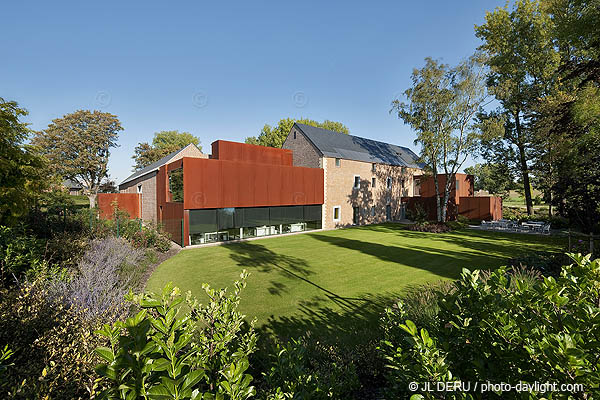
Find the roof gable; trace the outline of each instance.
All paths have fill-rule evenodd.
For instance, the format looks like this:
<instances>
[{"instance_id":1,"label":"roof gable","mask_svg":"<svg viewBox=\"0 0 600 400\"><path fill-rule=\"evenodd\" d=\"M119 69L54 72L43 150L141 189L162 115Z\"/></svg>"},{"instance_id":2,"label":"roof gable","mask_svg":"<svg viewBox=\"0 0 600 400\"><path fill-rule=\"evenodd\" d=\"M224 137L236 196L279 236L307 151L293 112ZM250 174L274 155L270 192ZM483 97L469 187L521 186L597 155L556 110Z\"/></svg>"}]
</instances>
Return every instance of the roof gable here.
<instances>
[{"instance_id":1,"label":"roof gable","mask_svg":"<svg viewBox=\"0 0 600 400\"><path fill-rule=\"evenodd\" d=\"M339 158L358 161L416 168L422 168L422 164L418 163L418 157L413 151L408 148L374 140L345 134L303 124L296 123L295 125L308 139L323 156Z\"/></svg>"},{"instance_id":2,"label":"roof gable","mask_svg":"<svg viewBox=\"0 0 600 400\"><path fill-rule=\"evenodd\" d=\"M192 142L190 144L182 148L171 153L157 161L145 167L140 170L135 172L124 180L118 186L123 185L151 172L158 170L161 166L168 163L182 151L190 146L195 146Z\"/></svg>"}]
</instances>

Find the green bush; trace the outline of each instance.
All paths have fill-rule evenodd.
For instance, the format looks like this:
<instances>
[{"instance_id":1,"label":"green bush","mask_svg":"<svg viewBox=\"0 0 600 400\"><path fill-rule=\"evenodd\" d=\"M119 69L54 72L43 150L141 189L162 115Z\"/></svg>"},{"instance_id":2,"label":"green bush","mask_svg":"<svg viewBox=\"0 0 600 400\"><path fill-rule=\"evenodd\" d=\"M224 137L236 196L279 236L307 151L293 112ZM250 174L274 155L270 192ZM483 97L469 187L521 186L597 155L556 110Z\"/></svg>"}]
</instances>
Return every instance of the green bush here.
<instances>
[{"instance_id":1,"label":"green bush","mask_svg":"<svg viewBox=\"0 0 600 400\"><path fill-rule=\"evenodd\" d=\"M4 286L10 282L19 281L29 271L36 268L41 269L45 267L46 262L43 258L44 244L42 240L18 232L17 229L4 226L0 226L0 278Z\"/></svg>"},{"instance_id":2,"label":"green bush","mask_svg":"<svg viewBox=\"0 0 600 400\"><path fill-rule=\"evenodd\" d=\"M388 309L383 321L387 336L380 347L388 362L389 370L388 381L392 394L408 396L408 382L506 382L511 384L540 382L582 384L589 399L597 398L597 389L600 384L600 359L597 354L600 335L600 260L591 261L589 256L571 255L574 264L563 267L559 278L531 279L519 273L509 273L505 267L484 275L477 271L464 270L453 291L438 301L440 311L430 326L419 328L407 316L404 305L401 301L395 309ZM547 394L532 390L526 398L535 399L545 398ZM451 393L444 398L470 398L468 393ZM494 394L500 398L519 398L515 392ZM423 391L420 398L438 398L440 394ZM572 397L584 398L582 393L572 393Z\"/></svg>"},{"instance_id":3,"label":"green bush","mask_svg":"<svg viewBox=\"0 0 600 400\"><path fill-rule=\"evenodd\" d=\"M421 204L417 203L416 203L413 210L407 210L407 218L417 223L422 223L427 222L428 218L428 214Z\"/></svg>"},{"instance_id":4,"label":"green bush","mask_svg":"<svg viewBox=\"0 0 600 400\"><path fill-rule=\"evenodd\" d=\"M246 373L249 366L248 356L255 351L257 337L252 324L246 329L243 315L238 310L241 289L246 285L247 272L241 273L241 281L235 283L234 293L228 296L225 290L213 290L207 284L203 286L209 298L208 304L202 305L188 293L187 300L187 312L182 313L181 306L184 300L178 289L169 284L164 289L161 296L157 298L153 295L128 295L127 299L142 310L124 322L118 322L111 326L107 324L97 333L109 340L111 346L97 348L96 353L105 361L95 369L100 376L101 397L112 399L123 398L222 399L241 400L252 397L256 392L251 384L252 376Z\"/></svg>"},{"instance_id":5,"label":"green bush","mask_svg":"<svg viewBox=\"0 0 600 400\"><path fill-rule=\"evenodd\" d=\"M90 322L82 319L68 307L52 301L44 282L39 280L19 288L0 290L0 343L7 343L14 352L10 359L13 365L2 373L0 380L4 386L0 392L1 398L19 398L30 399L37 398L72 399L89 397L94 385L94 366L97 360L92 350L105 342L92 334L98 321Z\"/></svg>"},{"instance_id":6,"label":"green bush","mask_svg":"<svg viewBox=\"0 0 600 400\"><path fill-rule=\"evenodd\" d=\"M339 349L323 344L309 336L305 336L298 339L292 339L286 343L278 343L275 352L272 356L271 368L264 374L265 382L270 389L270 396L276 398L280 397L292 399L345 399L352 398L359 384L356 367L346 354L340 354Z\"/></svg>"}]
</instances>

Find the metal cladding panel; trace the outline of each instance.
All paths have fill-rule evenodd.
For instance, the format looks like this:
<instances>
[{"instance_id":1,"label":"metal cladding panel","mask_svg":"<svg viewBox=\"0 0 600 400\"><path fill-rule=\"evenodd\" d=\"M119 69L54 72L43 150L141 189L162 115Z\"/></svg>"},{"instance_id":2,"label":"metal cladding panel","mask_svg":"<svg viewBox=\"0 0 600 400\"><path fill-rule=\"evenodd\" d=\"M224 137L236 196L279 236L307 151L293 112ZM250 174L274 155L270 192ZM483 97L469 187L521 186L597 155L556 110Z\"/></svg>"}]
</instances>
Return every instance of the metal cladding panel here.
<instances>
[{"instance_id":1,"label":"metal cladding panel","mask_svg":"<svg viewBox=\"0 0 600 400\"><path fill-rule=\"evenodd\" d=\"M184 209L276 206L289 205L322 204L324 196L323 189L323 169L277 165L259 164L211 159L184 158Z\"/></svg>"},{"instance_id":2,"label":"metal cladding panel","mask_svg":"<svg viewBox=\"0 0 600 400\"><path fill-rule=\"evenodd\" d=\"M288 168L281 168L281 200L282 204L293 204L294 195L293 172L293 166Z\"/></svg>"},{"instance_id":3,"label":"metal cladding panel","mask_svg":"<svg viewBox=\"0 0 600 400\"><path fill-rule=\"evenodd\" d=\"M267 168L267 184L268 204L282 204L282 168Z\"/></svg>"},{"instance_id":4,"label":"metal cladding panel","mask_svg":"<svg viewBox=\"0 0 600 400\"><path fill-rule=\"evenodd\" d=\"M119 210L126 211L129 215L129 219L141 218L141 213L140 202L141 198L140 194L132 193L99 193L97 196L97 200L100 218L111 219L114 217L114 207L116 206Z\"/></svg>"},{"instance_id":5,"label":"metal cladding panel","mask_svg":"<svg viewBox=\"0 0 600 400\"><path fill-rule=\"evenodd\" d=\"M218 140L212 143L212 158L224 161L234 161L250 163L276 165L285 165L292 166L293 162L292 151L287 149L282 149L241 143Z\"/></svg>"},{"instance_id":6,"label":"metal cladding panel","mask_svg":"<svg viewBox=\"0 0 600 400\"><path fill-rule=\"evenodd\" d=\"M255 171L254 178L254 206L266 206L270 205L268 197L268 169L274 167L261 164L247 164L249 168L251 168Z\"/></svg>"}]
</instances>

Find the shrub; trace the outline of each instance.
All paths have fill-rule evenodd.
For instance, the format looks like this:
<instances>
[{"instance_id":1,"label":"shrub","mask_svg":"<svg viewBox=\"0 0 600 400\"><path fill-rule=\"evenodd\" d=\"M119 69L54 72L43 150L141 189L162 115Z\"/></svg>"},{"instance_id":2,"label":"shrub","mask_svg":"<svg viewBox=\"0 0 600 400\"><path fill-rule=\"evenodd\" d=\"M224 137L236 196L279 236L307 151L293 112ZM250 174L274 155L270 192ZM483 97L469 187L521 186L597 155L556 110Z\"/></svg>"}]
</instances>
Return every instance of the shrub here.
<instances>
[{"instance_id":1,"label":"shrub","mask_svg":"<svg viewBox=\"0 0 600 400\"><path fill-rule=\"evenodd\" d=\"M305 336L298 339L292 339L286 343L277 343L276 351L272 358L272 364L270 368L264 375L266 384L270 389L270 396L275 397L280 396L293 399L327 399L332 398L337 399L352 398L359 384L356 367L346 354L341 353L336 347L323 344L309 336Z\"/></svg>"},{"instance_id":2,"label":"shrub","mask_svg":"<svg viewBox=\"0 0 600 400\"><path fill-rule=\"evenodd\" d=\"M529 279L518 273L510 273L503 267L483 277L480 272L464 270L453 291L438 301L439 311L433 329L418 328L415 323L407 319L404 305L401 301L395 309L388 309L383 321L386 328L386 339L382 342L381 349L388 362L390 389L397 394L407 394L408 382L436 382L440 381L530 383L537 381L584 385L588 399L594 398L592 390L600 385L600 360L598 356L597 345L600 334L600 309L597 304L600 297L600 260L591 261L589 256L570 255L574 264L563 267L559 278ZM542 399L546 394L532 389L527 398ZM440 393L421 392L421 398L436 398ZM469 394L453 393L448 398L468 398ZM514 393L495 393L499 396L516 397ZM582 398L583 393L572 394Z\"/></svg>"},{"instance_id":3,"label":"shrub","mask_svg":"<svg viewBox=\"0 0 600 400\"><path fill-rule=\"evenodd\" d=\"M407 229L413 231L421 232L438 233L443 233L451 231L451 227L445 223L419 223L413 224L408 226Z\"/></svg>"},{"instance_id":4,"label":"shrub","mask_svg":"<svg viewBox=\"0 0 600 400\"><path fill-rule=\"evenodd\" d=\"M19 281L31 268L41 268L45 267L45 261L43 258L43 241L19 232L15 228L11 228L4 226L0 226L0 278L5 285L12 281Z\"/></svg>"},{"instance_id":5,"label":"shrub","mask_svg":"<svg viewBox=\"0 0 600 400\"><path fill-rule=\"evenodd\" d=\"M426 222L428 218L428 214L427 212L421 204L418 203L417 202L412 210L407 210L407 218L417 223L422 223Z\"/></svg>"},{"instance_id":6,"label":"shrub","mask_svg":"<svg viewBox=\"0 0 600 400\"><path fill-rule=\"evenodd\" d=\"M98 347L95 352L105 361L95 369L101 377L100 384L105 388L101 395L107 398L136 398L141 397L191 399L246 399L254 395L255 389L251 386L252 376L246 373L249 366L248 356L255 350L257 338L252 325L244 331L244 316L238 310L241 289L245 287L247 275L245 270L232 295L227 296L226 290L213 290L207 284L203 286L209 298L208 305L202 305L188 293L187 304L189 311L181 315L180 305L184 301L177 288L167 285L158 299L153 295L128 295L128 300L142 309L135 316L111 326L107 324L96 333L109 339L110 347Z\"/></svg>"},{"instance_id":7,"label":"shrub","mask_svg":"<svg viewBox=\"0 0 600 400\"><path fill-rule=\"evenodd\" d=\"M129 289L130 278L119 273L125 264L138 264L144 255L142 251L134 248L125 240L113 237L108 237L103 239L97 239L92 241L89 248L78 265L76 270L66 279L60 277L51 282L51 291L54 298L64 303L78 313L86 320L93 321L107 314L114 313L119 314L125 311L124 298Z\"/></svg>"},{"instance_id":8,"label":"shrub","mask_svg":"<svg viewBox=\"0 0 600 400\"><path fill-rule=\"evenodd\" d=\"M50 301L45 282L36 281L19 288L0 292L0 342L9 344L14 353L10 359L13 365L4 372L0 381L4 380L2 391L8 398L48 398L71 399L88 397L93 388L93 368L96 360L92 350L104 342L93 335L94 326L88 322L80 319L78 314L61 304Z\"/></svg>"}]
</instances>

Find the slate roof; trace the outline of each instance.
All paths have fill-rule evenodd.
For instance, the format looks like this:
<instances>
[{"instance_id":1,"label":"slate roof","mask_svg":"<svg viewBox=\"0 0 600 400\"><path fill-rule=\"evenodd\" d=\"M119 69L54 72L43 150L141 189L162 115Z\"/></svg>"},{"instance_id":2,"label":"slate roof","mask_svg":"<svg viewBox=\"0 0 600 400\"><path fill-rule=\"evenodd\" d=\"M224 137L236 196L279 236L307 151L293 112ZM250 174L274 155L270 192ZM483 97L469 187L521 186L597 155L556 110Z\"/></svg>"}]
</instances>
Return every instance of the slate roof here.
<instances>
[{"instance_id":1,"label":"slate roof","mask_svg":"<svg viewBox=\"0 0 600 400\"><path fill-rule=\"evenodd\" d=\"M414 168L423 168L423 164L418 162L418 157L413 151L408 148L374 140L346 134L298 123L294 124L324 156L359 161Z\"/></svg>"},{"instance_id":2,"label":"slate roof","mask_svg":"<svg viewBox=\"0 0 600 400\"><path fill-rule=\"evenodd\" d=\"M140 170L135 172L124 180L118 185L123 185L151 172L156 171L163 165L166 164L180 152L189 146L189 145L171 153L157 161Z\"/></svg>"}]
</instances>

